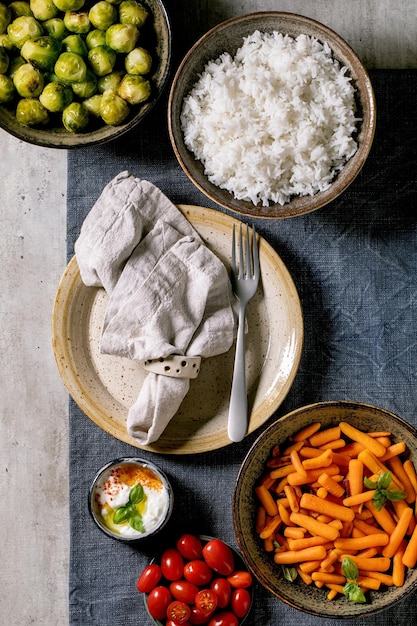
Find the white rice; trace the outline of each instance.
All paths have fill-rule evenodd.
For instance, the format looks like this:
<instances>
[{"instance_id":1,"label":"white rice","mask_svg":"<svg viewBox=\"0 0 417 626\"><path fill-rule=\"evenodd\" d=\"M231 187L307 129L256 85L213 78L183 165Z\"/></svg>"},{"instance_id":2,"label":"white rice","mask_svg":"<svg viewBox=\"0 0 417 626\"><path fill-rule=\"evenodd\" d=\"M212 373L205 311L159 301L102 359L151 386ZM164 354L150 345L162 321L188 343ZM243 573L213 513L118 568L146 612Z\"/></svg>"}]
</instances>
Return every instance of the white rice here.
<instances>
[{"instance_id":1,"label":"white rice","mask_svg":"<svg viewBox=\"0 0 417 626\"><path fill-rule=\"evenodd\" d=\"M217 59L209 62L191 91L184 100L181 116L181 123L186 145L202 163L211 183L232 193L234 197L267 207L271 203L285 204L294 196L312 195L329 187L337 173L357 150L357 144L352 135L356 130L354 89L345 67L333 58L331 48L312 37L301 35L295 39L277 32L263 33L256 31L245 39L233 59L229 53L224 53Z\"/></svg>"}]
</instances>

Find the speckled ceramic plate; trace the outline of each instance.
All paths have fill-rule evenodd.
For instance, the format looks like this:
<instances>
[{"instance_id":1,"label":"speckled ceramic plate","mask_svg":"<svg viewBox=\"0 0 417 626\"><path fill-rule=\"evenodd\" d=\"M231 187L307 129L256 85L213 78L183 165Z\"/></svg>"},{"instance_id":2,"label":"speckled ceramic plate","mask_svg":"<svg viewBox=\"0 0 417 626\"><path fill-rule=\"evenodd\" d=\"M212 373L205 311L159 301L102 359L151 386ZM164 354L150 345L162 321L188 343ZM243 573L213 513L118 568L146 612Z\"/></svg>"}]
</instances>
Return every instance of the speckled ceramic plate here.
<instances>
[{"instance_id":1,"label":"speckled ceramic plate","mask_svg":"<svg viewBox=\"0 0 417 626\"><path fill-rule=\"evenodd\" d=\"M364 431L391 431L394 441L403 441L407 444L409 458L417 465L417 432L411 425L391 412L372 405L346 401L335 401L314 404L297 409L281 418L266 429L254 443L243 462L239 471L233 497L233 520L238 546L247 565L259 582L280 600L302 611L321 617L340 619L351 619L376 613L388 608L417 590L417 568L408 569L403 587L385 587L380 591L368 591L366 604L356 604L341 596L331 601L327 600L325 591L312 585L307 586L299 579L292 583L284 579L279 568L274 563L272 555L264 551L260 541L254 530L256 504L253 490L264 470L265 463L273 446L283 444L288 437L307 425L318 421L325 427L337 424L341 421L346 421Z\"/></svg>"},{"instance_id":2,"label":"speckled ceramic plate","mask_svg":"<svg viewBox=\"0 0 417 626\"><path fill-rule=\"evenodd\" d=\"M60 374L70 394L79 406L96 424L115 437L137 447L142 447L126 432L127 411L137 397L146 374L142 364L119 357L99 354L99 345L107 298L104 290L88 287L82 283L76 259L72 258L62 278L55 299L52 324L53 346ZM300 302L292 279L281 259L268 243L261 237L260 250L262 278L258 293L248 306L247 367L247 382L251 411L249 432L255 430L269 418L284 399L296 374L301 354L303 335L303 322ZM204 360L198 378L192 381L190 391L158 442L143 448L161 453L193 453L217 449L230 443L227 434L227 420L234 356L234 347L225 354ZM179 206L208 245L222 260L227 267L230 263L232 225L238 221L217 211L193 206Z\"/></svg>"}]
</instances>

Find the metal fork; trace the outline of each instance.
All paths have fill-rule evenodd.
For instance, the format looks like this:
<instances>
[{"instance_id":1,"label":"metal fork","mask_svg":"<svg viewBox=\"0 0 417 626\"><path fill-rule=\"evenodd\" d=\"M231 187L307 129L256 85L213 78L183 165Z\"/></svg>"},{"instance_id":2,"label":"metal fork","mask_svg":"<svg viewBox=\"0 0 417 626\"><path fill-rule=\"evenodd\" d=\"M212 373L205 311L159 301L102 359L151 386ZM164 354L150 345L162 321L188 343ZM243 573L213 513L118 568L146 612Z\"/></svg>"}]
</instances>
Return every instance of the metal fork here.
<instances>
[{"instance_id":1,"label":"metal fork","mask_svg":"<svg viewBox=\"0 0 417 626\"><path fill-rule=\"evenodd\" d=\"M232 242L231 271L231 282L233 290L239 302L239 309L235 359L228 422L228 435L231 441L238 442L244 438L248 427L248 408L246 384L245 357L245 321L247 304L255 294L259 283L260 269L258 247L255 229L252 229L252 251L250 244L249 227L246 225L246 272L244 260L244 247L242 231L242 224L240 224L239 241L239 259L237 267L236 260L236 244L235 229L233 225Z\"/></svg>"}]
</instances>

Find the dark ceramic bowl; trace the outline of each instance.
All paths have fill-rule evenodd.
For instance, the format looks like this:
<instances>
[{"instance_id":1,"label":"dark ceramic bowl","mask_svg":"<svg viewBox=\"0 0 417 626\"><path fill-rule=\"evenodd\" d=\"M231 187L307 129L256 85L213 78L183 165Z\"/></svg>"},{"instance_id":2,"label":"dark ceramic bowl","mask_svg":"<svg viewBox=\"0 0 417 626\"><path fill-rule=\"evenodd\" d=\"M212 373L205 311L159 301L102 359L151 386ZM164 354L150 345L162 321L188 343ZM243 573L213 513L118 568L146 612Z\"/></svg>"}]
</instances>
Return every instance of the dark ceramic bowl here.
<instances>
[{"instance_id":1,"label":"dark ceramic bowl","mask_svg":"<svg viewBox=\"0 0 417 626\"><path fill-rule=\"evenodd\" d=\"M283 602L301 611L324 618L345 619L352 619L380 612L391 607L417 590L417 568L407 570L403 587L384 587L379 591L367 591L367 604L356 604L341 595L331 601L327 600L326 591L306 584L298 578L292 583L286 581L281 574L281 568L274 563L272 553L266 553L254 528L255 513L258 503L255 499L254 488L264 471L265 463L272 449L276 444L281 445L292 435L304 427L315 422L321 422L322 427L336 425L341 421L345 421L364 431L391 431L394 441L405 441L409 457L417 465L417 432L411 425L394 414L383 409L370 405L346 401L335 401L314 404L300 408L286 415L274 423L260 435L249 451L240 468L233 496L233 522L238 545L248 568L263 586Z\"/></svg>"},{"instance_id":2,"label":"dark ceramic bowl","mask_svg":"<svg viewBox=\"0 0 417 626\"><path fill-rule=\"evenodd\" d=\"M0 105L0 127L19 139L29 143L45 147L69 149L101 144L117 138L142 122L155 105L168 81L171 63L172 38L171 29L167 13L162 0L141 0L142 5L149 9L149 21L143 31L143 46L148 48L155 60L154 65L149 76L152 84L152 93L150 99L141 105L132 106L130 114L126 121L117 126L106 125L104 122L100 123L92 118L88 130L78 133L70 133L62 126L57 126L57 121L51 121L49 126L35 128L23 126L16 120L13 106Z\"/></svg>"},{"instance_id":3,"label":"dark ceramic bowl","mask_svg":"<svg viewBox=\"0 0 417 626\"><path fill-rule=\"evenodd\" d=\"M154 536L164 528L170 519L173 510L174 496L171 485L166 475L153 463L145 459L134 457L124 457L113 460L102 467L95 476L91 484L88 495L88 509L94 521L100 530L111 538L127 542L141 541ZM129 522L116 525L112 523L112 511L107 522L101 513L106 508L100 501L100 496L104 493L108 495L107 501L112 500L114 511L125 502L119 502L116 508L114 497L117 498L121 485L126 492L129 486L131 488L140 481L145 493L143 501L145 505L142 511L142 519L145 526L142 530L135 530ZM153 494L157 500L153 500Z\"/></svg>"},{"instance_id":4,"label":"dark ceramic bowl","mask_svg":"<svg viewBox=\"0 0 417 626\"><path fill-rule=\"evenodd\" d=\"M194 44L181 63L174 77L169 96L168 111L168 120L171 143L179 163L192 182L207 196L221 206L242 215L255 218L285 218L304 214L320 208L338 197L353 181L361 169L369 153L374 138L376 115L374 93L367 71L351 47L336 33L317 21L296 14L277 12L260 12L233 18L218 25L209 31ZM257 30L268 33L276 31L294 38L301 34L307 35L329 44L336 59L346 67L356 89L356 104L358 117L362 119L359 125L356 139L358 146L356 153L344 166L332 183L329 188L312 196L297 196L285 205L273 204L266 208L248 201L235 199L229 191L220 188L209 182L202 164L185 145L180 119L184 99L190 92L209 61L216 59L223 53L227 52L234 56L244 39Z\"/></svg>"}]
</instances>

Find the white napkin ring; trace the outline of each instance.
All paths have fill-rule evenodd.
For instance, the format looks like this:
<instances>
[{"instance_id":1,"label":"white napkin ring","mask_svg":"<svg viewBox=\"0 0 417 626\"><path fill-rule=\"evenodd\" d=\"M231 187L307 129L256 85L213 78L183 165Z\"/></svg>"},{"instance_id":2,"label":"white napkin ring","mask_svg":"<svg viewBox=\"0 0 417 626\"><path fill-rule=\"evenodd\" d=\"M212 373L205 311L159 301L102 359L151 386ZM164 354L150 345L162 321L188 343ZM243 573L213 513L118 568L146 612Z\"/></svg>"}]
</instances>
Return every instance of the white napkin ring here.
<instances>
[{"instance_id":1,"label":"white napkin ring","mask_svg":"<svg viewBox=\"0 0 417 626\"><path fill-rule=\"evenodd\" d=\"M179 355L169 355L168 357L155 359L149 359L145 361L144 366L146 370L159 374L171 377L195 379L198 375L200 370L201 357L190 357Z\"/></svg>"}]
</instances>

